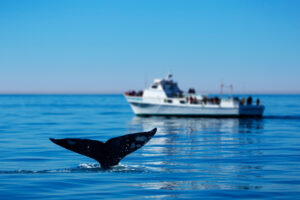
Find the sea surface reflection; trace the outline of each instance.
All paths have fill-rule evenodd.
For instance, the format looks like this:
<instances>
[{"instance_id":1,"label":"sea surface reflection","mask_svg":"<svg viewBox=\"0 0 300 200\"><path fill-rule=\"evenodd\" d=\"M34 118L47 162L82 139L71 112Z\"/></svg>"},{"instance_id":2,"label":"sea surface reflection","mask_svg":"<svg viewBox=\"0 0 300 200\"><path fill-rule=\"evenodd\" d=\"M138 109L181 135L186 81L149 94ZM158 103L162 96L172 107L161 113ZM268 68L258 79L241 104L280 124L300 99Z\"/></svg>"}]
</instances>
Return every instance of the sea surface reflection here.
<instances>
[{"instance_id":1,"label":"sea surface reflection","mask_svg":"<svg viewBox=\"0 0 300 200\"><path fill-rule=\"evenodd\" d=\"M183 190L222 189L259 189L263 186L258 182L263 176L263 171L264 165L257 161L264 154L260 148L263 144L263 140L260 136L264 128L264 121L261 119L226 119L204 118L176 118L154 117L133 117L131 124L136 127L141 126L145 130L149 130L154 127L158 127L158 134L150 141L151 145L146 146L146 151L142 155L146 157L152 157L151 161L146 164L165 172L171 173L173 178L168 181L166 177L157 181L151 182L144 182L136 185L150 189Z\"/></svg>"}]
</instances>

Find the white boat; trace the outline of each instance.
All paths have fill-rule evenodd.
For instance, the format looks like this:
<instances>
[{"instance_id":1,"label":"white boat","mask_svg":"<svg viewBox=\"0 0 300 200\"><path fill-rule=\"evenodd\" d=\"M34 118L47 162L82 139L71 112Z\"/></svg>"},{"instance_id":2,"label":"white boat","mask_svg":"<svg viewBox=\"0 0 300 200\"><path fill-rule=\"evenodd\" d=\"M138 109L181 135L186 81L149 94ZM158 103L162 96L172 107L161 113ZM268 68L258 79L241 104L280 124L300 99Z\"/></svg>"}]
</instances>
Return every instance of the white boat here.
<instances>
[{"instance_id":1,"label":"white boat","mask_svg":"<svg viewBox=\"0 0 300 200\"><path fill-rule=\"evenodd\" d=\"M125 97L129 103L134 113L140 116L186 116L209 117L262 117L264 110L264 106L260 104L259 98L254 102L252 101L252 97L248 97L247 100L243 99L229 97L225 98L215 97L210 97L196 94L194 89L190 89L188 93L183 93L179 88L176 82L172 81L172 75L169 74L166 78L160 79L155 79L153 84L148 88L143 91L137 92L137 93L133 91L125 93Z\"/></svg>"}]
</instances>

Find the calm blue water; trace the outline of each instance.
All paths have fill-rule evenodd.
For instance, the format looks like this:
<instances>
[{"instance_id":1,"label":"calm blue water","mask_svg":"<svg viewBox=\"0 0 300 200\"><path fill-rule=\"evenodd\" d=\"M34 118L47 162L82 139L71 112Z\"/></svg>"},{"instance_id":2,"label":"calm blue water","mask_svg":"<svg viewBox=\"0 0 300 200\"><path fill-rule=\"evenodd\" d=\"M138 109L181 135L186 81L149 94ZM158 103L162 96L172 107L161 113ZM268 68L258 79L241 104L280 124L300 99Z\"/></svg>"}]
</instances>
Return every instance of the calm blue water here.
<instances>
[{"instance_id":1,"label":"calm blue water","mask_svg":"<svg viewBox=\"0 0 300 200\"><path fill-rule=\"evenodd\" d=\"M259 96L266 106L265 119L231 119L175 118L152 117L144 118L134 116L122 95L52 95L0 95L0 199L118 199L122 198L131 199L186 199L195 198L216 199L220 198L241 199L300 199L300 96L294 95L263 95ZM109 170L102 170L96 161L64 149L50 142L49 137L59 138L76 137L95 139L104 141L112 137L134 132L147 131L155 127L159 130L155 136L146 146L126 157L119 165Z\"/></svg>"}]
</instances>

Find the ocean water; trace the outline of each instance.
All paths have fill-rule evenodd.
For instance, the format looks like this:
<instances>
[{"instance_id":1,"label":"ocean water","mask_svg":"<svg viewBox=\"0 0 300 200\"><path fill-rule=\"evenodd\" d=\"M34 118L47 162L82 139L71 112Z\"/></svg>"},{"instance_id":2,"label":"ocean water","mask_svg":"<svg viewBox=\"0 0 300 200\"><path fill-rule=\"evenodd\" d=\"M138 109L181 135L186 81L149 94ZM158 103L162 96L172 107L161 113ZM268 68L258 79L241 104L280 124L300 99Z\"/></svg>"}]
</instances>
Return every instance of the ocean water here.
<instances>
[{"instance_id":1,"label":"ocean water","mask_svg":"<svg viewBox=\"0 0 300 200\"><path fill-rule=\"evenodd\" d=\"M266 106L264 118L260 119L233 119L195 118L135 117L122 95L0 95L0 199L222 199L300 199L300 95L262 95L258 96ZM119 165L107 170L101 169L97 162L89 158L64 149L50 142L48 138L64 138L68 137L93 139L105 141L109 138L125 134L150 130L154 127L158 127L158 132L151 141L142 148L123 159Z\"/></svg>"}]
</instances>

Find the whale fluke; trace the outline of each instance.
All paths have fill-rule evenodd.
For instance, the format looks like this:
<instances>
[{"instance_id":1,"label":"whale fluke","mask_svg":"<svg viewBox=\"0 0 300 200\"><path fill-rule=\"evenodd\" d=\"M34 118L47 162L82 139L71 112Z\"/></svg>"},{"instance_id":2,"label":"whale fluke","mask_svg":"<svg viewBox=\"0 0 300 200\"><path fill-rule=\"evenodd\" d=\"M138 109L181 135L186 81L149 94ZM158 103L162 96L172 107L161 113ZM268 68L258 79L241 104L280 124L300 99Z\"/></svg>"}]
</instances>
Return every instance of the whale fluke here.
<instances>
[{"instance_id":1,"label":"whale fluke","mask_svg":"<svg viewBox=\"0 0 300 200\"><path fill-rule=\"evenodd\" d=\"M108 168L112 166L117 165L120 161L122 159L127 155L135 151L140 148L148 142L155 134L157 130L155 127L154 129L148 132L144 132L129 134L109 139L104 143L100 141L85 139L76 139L72 138L58 139L49 138L52 142L67 149L75 152L89 157L99 162L102 168Z\"/></svg>"}]
</instances>

